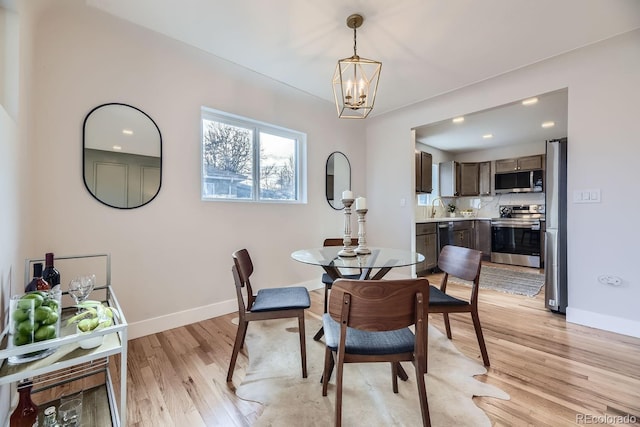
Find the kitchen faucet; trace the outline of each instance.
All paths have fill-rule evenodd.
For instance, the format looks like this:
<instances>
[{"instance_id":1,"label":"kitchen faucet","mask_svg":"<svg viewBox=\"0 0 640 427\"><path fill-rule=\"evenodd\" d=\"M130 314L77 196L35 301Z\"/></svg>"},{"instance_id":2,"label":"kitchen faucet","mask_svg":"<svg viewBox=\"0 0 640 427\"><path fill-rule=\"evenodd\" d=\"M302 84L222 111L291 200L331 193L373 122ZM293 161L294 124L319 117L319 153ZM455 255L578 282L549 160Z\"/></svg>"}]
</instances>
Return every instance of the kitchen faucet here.
<instances>
[{"instance_id":1,"label":"kitchen faucet","mask_svg":"<svg viewBox=\"0 0 640 427\"><path fill-rule=\"evenodd\" d=\"M431 217L434 218L435 218L436 212L436 207L435 203L436 201L440 201L440 205L444 208L444 204L440 197L436 197L432 202L432 206Z\"/></svg>"}]
</instances>

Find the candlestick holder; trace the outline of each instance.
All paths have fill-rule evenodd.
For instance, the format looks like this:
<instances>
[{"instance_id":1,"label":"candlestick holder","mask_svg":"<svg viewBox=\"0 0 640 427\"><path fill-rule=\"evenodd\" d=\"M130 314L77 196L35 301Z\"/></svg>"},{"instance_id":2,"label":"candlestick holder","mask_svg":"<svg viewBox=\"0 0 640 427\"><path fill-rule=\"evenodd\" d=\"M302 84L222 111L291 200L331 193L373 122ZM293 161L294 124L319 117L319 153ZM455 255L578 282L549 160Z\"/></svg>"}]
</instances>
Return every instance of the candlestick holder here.
<instances>
[{"instance_id":1,"label":"candlestick holder","mask_svg":"<svg viewBox=\"0 0 640 427\"><path fill-rule=\"evenodd\" d=\"M349 199L341 199L344 206L344 212L345 216L344 221L344 228L343 247L338 253L339 256L346 257L352 257L357 256L352 246L350 218L351 214L351 207L355 199L351 198Z\"/></svg>"},{"instance_id":2,"label":"candlestick holder","mask_svg":"<svg viewBox=\"0 0 640 427\"><path fill-rule=\"evenodd\" d=\"M355 250L356 255L360 255L371 254L371 250L366 247L365 216L369 209L357 209L356 212L358 216L358 246Z\"/></svg>"}]
</instances>

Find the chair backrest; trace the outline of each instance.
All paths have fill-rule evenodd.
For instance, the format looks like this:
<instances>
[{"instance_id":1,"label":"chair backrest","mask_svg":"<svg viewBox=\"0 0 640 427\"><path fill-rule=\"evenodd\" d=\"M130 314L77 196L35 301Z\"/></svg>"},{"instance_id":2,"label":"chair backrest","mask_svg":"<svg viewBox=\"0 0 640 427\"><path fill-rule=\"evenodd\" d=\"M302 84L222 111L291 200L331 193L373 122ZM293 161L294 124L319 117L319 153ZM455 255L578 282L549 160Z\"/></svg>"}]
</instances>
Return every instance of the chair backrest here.
<instances>
[{"instance_id":1,"label":"chair backrest","mask_svg":"<svg viewBox=\"0 0 640 427\"><path fill-rule=\"evenodd\" d=\"M324 240L323 245L324 247L333 246L343 246L343 238L328 238Z\"/></svg>"},{"instance_id":2,"label":"chair backrest","mask_svg":"<svg viewBox=\"0 0 640 427\"><path fill-rule=\"evenodd\" d=\"M385 280L361 280L339 279L334 282L330 296L328 311L332 318L343 325L367 331L385 331L396 330L416 324L416 335L419 328L426 328L429 294L429 282L425 277L417 279Z\"/></svg>"},{"instance_id":3,"label":"chair backrest","mask_svg":"<svg viewBox=\"0 0 640 427\"><path fill-rule=\"evenodd\" d=\"M471 302L476 302L479 283L479 279L481 267L482 252L472 249L456 246L448 245L443 247L439 255L438 262L438 267L445 273L442 279L440 288L443 292L446 291L446 285L449 275L454 276L469 281L473 281L473 285L471 295Z\"/></svg>"},{"instance_id":4,"label":"chair backrest","mask_svg":"<svg viewBox=\"0 0 640 427\"><path fill-rule=\"evenodd\" d=\"M242 295L241 288L246 286L247 296L248 300L246 306L247 309L253 306L254 297L250 281L250 277L253 272L253 264L247 249L242 249L233 253L232 255L234 262L232 270L237 293L239 309L243 313L245 309L244 304L244 300Z\"/></svg>"}]
</instances>

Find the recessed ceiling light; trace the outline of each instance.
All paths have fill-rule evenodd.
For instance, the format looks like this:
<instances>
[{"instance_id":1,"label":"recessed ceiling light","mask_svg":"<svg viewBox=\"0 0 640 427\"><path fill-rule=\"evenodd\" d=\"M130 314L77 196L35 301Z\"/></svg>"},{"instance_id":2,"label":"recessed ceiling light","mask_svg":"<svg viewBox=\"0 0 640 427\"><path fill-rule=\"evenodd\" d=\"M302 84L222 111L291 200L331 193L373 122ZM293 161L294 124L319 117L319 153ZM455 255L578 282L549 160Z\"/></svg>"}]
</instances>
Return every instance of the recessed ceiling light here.
<instances>
[{"instance_id":1,"label":"recessed ceiling light","mask_svg":"<svg viewBox=\"0 0 640 427\"><path fill-rule=\"evenodd\" d=\"M526 99L522 101L522 105L532 105L537 103L538 102L538 98L537 97L533 97L533 98Z\"/></svg>"},{"instance_id":2,"label":"recessed ceiling light","mask_svg":"<svg viewBox=\"0 0 640 427\"><path fill-rule=\"evenodd\" d=\"M544 128L549 128L555 126L555 122L551 121L546 121L548 122L543 122L541 126Z\"/></svg>"},{"instance_id":3,"label":"recessed ceiling light","mask_svg":"<svg viewBox=\"0 0 640 427\"><path fill-rule=\"evenodd\" d=\"M454 123L460 123L464 122L465 118L461 116L459 117L453 118L452 121Z\"/></svg>"},{"instance_id":4,"label":"recessed ceiling light","mask_svg":"<svg viewBox=\"0 0 640 427\"><path fill-rule=\"evenodd\" d=\"M493 135L491 134L485 134L484 136L483 134L483 139L489 139L493 137Z\"/></svg>"},{"instance_id":5,"label":"recessed ceiling light","mask_svg":"<svg viewBox=\"0 0 640 427\"><path fill-rule=\"evenodd\" d=\"M133 135L133 131L129 129L123 129L122 132L123 134L128 135Z\"/></svg>"},{"instance_id":6,"label":"recessed ceiling light","mask_svg":"<svg viewBox=\"0 0 640 427\"><path fill-rule=\"evenodd\" d=\"M112 148L117 151L122 150L122 147L118 145L114 145Z\"/></svg>"}]
</instances>

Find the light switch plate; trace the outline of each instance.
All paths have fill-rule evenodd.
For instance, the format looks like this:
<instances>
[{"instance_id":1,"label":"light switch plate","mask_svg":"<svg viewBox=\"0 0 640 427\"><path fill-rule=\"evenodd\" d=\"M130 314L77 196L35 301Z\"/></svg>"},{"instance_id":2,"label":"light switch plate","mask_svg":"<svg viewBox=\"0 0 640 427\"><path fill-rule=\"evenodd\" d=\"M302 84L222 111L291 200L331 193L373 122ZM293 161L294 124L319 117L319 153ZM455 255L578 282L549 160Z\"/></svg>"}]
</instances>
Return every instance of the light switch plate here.
<instances>
[{"instance_id":1,"label":"light switch plate","mask_svg":"<svg viewBox=\"0 0 640 427\"><path fill-rule=\"evenodd\" d=\"M586 189L584 190L573 190L573 203L601 203L601 194L600 189Z\"/></svg>"}]
</instances>

